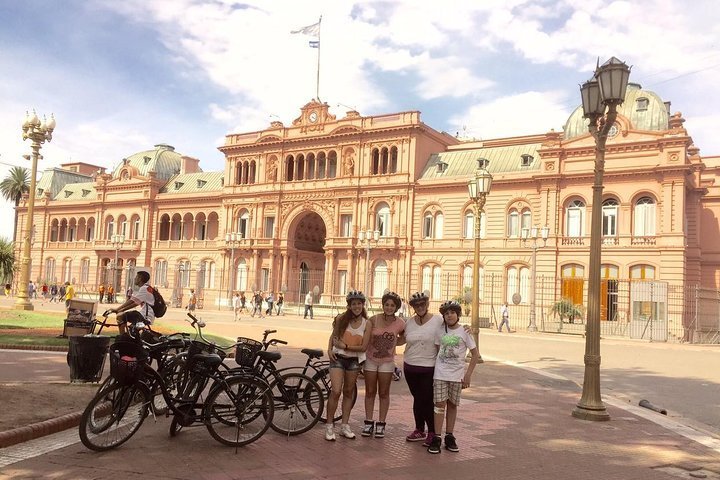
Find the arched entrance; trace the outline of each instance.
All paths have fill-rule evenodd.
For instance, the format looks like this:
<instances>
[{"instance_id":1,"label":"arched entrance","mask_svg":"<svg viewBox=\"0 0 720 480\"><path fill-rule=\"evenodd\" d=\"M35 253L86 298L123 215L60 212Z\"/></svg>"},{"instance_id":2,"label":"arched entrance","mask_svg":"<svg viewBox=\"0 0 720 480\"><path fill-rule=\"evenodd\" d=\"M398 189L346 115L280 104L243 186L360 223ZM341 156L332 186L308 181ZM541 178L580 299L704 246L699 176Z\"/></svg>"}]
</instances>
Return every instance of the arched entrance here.
<instances>
[{"instance_id":1,"label":"arched entrance","mask_svg":"<svg viewBox=\"0 0 720 480\"><path fill-rule=\"evenodd\" d=\"M324 247L326 243L327 231L325 223L319 214L314 212L307 212L294 220L289 231L288 240L288 255L290 259L290 267L288 272L286 298L291 301L303 302L306 294L310 291L314 293L314 299L317 303L320 294L324 293L325 285L326 256Z\"/></svg>"}]
</instances>

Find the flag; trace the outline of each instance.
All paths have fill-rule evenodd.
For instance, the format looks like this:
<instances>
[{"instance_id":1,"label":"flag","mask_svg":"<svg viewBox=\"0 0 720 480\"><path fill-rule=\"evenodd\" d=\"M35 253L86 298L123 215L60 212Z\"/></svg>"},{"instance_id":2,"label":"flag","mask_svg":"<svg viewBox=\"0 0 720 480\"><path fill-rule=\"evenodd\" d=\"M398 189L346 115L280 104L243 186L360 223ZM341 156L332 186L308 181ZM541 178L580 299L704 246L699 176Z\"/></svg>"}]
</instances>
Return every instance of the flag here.
<instances>
[{"instance_id":1,"label":"flag","mask_svg":"<svg viewBox=\"0 0 720 480\"><path fill-rule=\"evenodd\" d=\"M320 22L315 23L297 30L291 31L291 34L299 34L308 35L316 37L319 37L320 29Z\"/></svg>"},{"instance_id":2,"label":"flag","mask_svg":"<svg viewBox=\"0 0 720 480\"><path fill-rule=\"evenodd\" d=\"M313 40L309 41L309 46L312 48L319 48L320 44L320 41L318 40Z\"/></svg>"}]
</instances>

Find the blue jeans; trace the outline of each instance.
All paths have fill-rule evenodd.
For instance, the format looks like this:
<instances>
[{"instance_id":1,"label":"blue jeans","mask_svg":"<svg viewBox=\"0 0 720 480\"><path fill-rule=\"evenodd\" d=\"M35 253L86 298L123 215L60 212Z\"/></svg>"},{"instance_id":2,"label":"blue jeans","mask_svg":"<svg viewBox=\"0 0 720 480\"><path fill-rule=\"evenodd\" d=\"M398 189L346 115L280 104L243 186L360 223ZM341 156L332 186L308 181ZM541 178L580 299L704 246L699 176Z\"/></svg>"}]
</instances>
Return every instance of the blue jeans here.
<instances>
[{"instance_id":1,"label":"blue jeans","mask_svg":"<svg viewBox=\"0 0 720 480\"><path fill-rule=\"evenodd\" d=\"M503 325L505 325L509 334L510 330L509 321L509 317L503 317L501 322L498 328L498 331L501 332L502 330Z\"/></svg>"},{"instance_id":2,"label":"blue jeans","mask_svg":"<svg viewBox=\"0 0 720 480\"><path fill-rule=\"evenodd\" d=\"M304 318L307 318L309 312L309 314L311 319L313 319L313 306L311 305L305 305Z\"/></svg>"}]
</instances>

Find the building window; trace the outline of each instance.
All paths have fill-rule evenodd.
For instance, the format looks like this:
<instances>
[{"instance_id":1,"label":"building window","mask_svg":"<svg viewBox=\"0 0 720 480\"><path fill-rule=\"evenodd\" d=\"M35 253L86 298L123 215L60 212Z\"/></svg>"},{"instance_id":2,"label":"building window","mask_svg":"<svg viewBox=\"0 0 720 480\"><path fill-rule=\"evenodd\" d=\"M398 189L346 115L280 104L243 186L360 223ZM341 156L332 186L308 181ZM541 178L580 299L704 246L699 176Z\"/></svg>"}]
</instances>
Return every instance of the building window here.
<instances>
[{"instance_id":1,"label":"building window","mask_svg":"<svg viewBox=\"0 0 720 480\"><path fill-rule=\"evenodd\" d=\"M510 238L518 238L520 234L520 217L519 212L515 209L511 209L508 214L507 221L507 236Z\"/></svg>"},{"instance_id":2,"label":"building window","mask_svg":"<svg viewBox=\"0 0 720 480\"><path fill-rule=\"evenodd\" d=\"M241 213L238 219L237 228L237 233L239 233L241 238L249 238L249 214L246 210Z\"/></svg>"},{"instance_id":3,"label":"building window","mask_svg":"<svg viewBox=\"0 0 720 480\"><path fill-rule=\"evenodd\" d=\"M340 237L352 237L352 214L342 214L340 217Z\"/></svg>"},{"instance_id":4,"label":"building window","mask_svg":"<svg viewBox=\"0 0 720 480\"><path fill-rule=\"evenodd\" d=\"M527 209L527 208L522 210L521 217L521 233L523 229L525 229L530 230L532 226L532 215L530 209Z\"/></svg>"},{"instance_id":5,"label":"building window","mask_svg":"<svg viewBox=\"0 0 720 480\"><path fill-rule=\"evenodd\" d=\"M56 264L54 258L47 258L45 265L45 276L49 282L57 282L56 271L55 273Z\"/></svg>"},{"instance_id":6,"label":"building window","mask_svg":"<svg viewBox=\"0 0 720 480\"><path fill-rule=\"evenodd\" d=\"M273 238L274 235L274 231L275 217L265 217L264 222L264 238Z\"/></svg>"},{"instance_id":7,"label":"building window","mask_svg":"<svg viewBox=\"0 0 720 480\"><path fill-rule=\"evenodd\" d=\"M347 291L347 273L349 273L345 270L339 270L338 273L338 284L337 282L338 293L341 295L346 295Z\"/></svg>"},{"instance_id":8,"label":"building window","mask_svg":"<svg viewBox=\"0 0 720 480\"><path fill-rule=\"evenodd\" d=\"M268 268L262 268L261 271L261 288L264 292L265 291L269 290L270 282L270 269Z\"/></svg>"},{"instance_id":9,"label":"building window","mask_svg":"<svg viewBox=\"0 0 720 480\"><path fill-rule=\"evenodd\" d=\"M474 230L475 216L474 211L470 210L465 213L464 222L464 238L469 239L474 239ZM480 225L480 238L485 238L486 234L486 216L485 211L481 212Z\"/></svg>"},{"instance_id":10,"label":"building window","mask_svg":"<svg viewBox=\"0 0 720 480\"><path fill-rule=\"evenodd\" d=\"M583 298L584 286L584 267L577 264L567 264L562 267L561 272L561 298L570 300L573 304L578 305L584 304Z\"/></svg>"},{"instance_id":11,"label":"building window","mask_svg":"<svg viewBox=\"0 0 720 480\"><path fill-rule=\"evenodd\" d=\"M215 263L210 260L206 260L202 262L201 267L198 273L199 279L198 283L204 288L214 288L215 267Z\"/></svg>"},{"instance_id":12,"label":"building window","mask_svg":"<svg viewBox=\"0 0 720 480\"><path fill-rule=\"evenodd\" d=\"M390 209L388 205L383 202L378 205L376 212L376 228L380 233L380 237L386 237L390 235Z\"/></svg>"},{"instance_id":13,"label":"building window","mask_svg":"<svg viewBox=\"0 0 720 480\"><path fill-rule=\"evenodd\" d=\"M441 266L425 265L422 270L422 286L421 291L430 291L430 299L437 300L441 299L442 292L441 291L441 279L442 271Z\"/></svg>"},{"instance_id":14,"label":"building window","mask_svg":"<svg viewBox=\"0 0 720 480\"><path fill-rule=\"evenodd\" d=\"M80 284L86 284L89 282L90 258L84 258L81 260L80 275Z\"/></svg>"},{"instance_id":15,"label":"building window","mask_svg":"<svg viewBox=\"0 0 720 480\"><path fill-rule=\"evenodd\" d=\"M522 156L521 154L521 166L524 167L529 167L532 163L534 159L535 158L531 155L527 154L523 154Z\"/></svg>"},{"instance_id":16,"label":"building window","mask_svg":"<svg viewBox=\"0 0 720 480\"><path fill-rule=\"evenodd\" d=\"M159 259L154 262L154 284L157 286L167 286L167 260Z\"/></svg>"},{"instance_id":17,"label":"building window","mask_svg":"<svg viewBox=\"0 0 720 480\"><path fill-rule=\"evenodd\" d=\"M190 288L191 284L191 261L181 261L179 265L180 265L180 286L186 288Z\"/></svg>"},{"instance_id":18,"label":"building window","mask_svg":"<svg viewBox=\"0 0 720 480\"><path fill-rule=\"evenodd\" d=\"M583 231L585 211L585 205L583 201L579 200L574 200L568 204L566 211L566 237L583 237Z\"/></svg>"},{"instance_id":19,"label":"building window","mask_svg":"<svg viewBox=\"0 0 720 480\"><path fill-rule=\"evenodd\" d=\"M69 282L73 283L71 274L72 272L72 259L68 258L67 258L63 260L63 277L62 281L65 282Z\"/></svg>"},{"instance_id":20,"label":"building window","mask_svg":"<svg viewBox=\"0 0 720 480\"><path fill-rule=\"evenodd\" d=\"M630 280L651 280L655 278L655 267L648 265L636 265L630 268Z\"/></svg>"},{"instance_id":21,"label":"building window","mask_svg":"<svg viewBox=\"0 0 720 480\"><path fill-rule=\"evenodd\" d=\"M374 265L373 274L373 296L379 298L383 296L385 291L388 287L388 270L386 262L382 260L378 260Z\"/></svg>"},{"instance_id":22,"label":"building window","mask_svg":"<svg viewBox=\"0 0 720 480\"><path fill-rule=\"evenodd\" d=\"M245 260L241 258L238 262L237 266L236 273L235 289L239 291L246 291L247 289L248 270Z\"/></svg>"},{"instance_id":23,"label":"building window","mask_svg":"<svg viewBox=\"0 0 720 480\"><path fill-rule=\"evenodd\" d=\"M444 216L441 211L434 214L431 212L426 212L423 218L422 235L422 239L429 239L433 238L438 239L443 239L443 232Z\"/></svg>"},{"instance_id":24,"label":"building window","mask_svg":"<svg viewBox=\"0 0 720 480\"><path fill-rule=\"evenodd\" d=\"M513 297L516 293L520 295L520 303L529 303L529 286L530 272L528 267L524 266L512 266L507 268L506 277L506 302L513 304Z\"/></svg>"},{"instance_id":25,"label":"building window","mask_svg":"<svg viewBox=\"0 0 720 480\"><path fill-rule=\"evenodd\" d=\"M140 219L139 217L135 217L133 226L132 231L132 239L136 240L140 238Z\"/></svg>"},{"instance_id":26,"label":"building window","mask_svg":"<svg viewBox=\"0 0 720 480\"><path fill-rule=\"evenodd\" d=\"M648 98L644 97L638 97L636 101L636 111L644 111L648 110L649 102Z\"/></svg>"},{"instance_id":27,"label":"building window","mask_svg":"<svg viewBox=\"0 0 720 480\"><path fill-rule=\"evenodd\" d=\"M472 265L466 265L463 267L462 278L462 282L463 292L471 292L473 280L473 269ZM484 286L484 267L480 264L478 275L479 273L479 286L478 299L482 300L483 296Z\"/></svg>"},{"instance_id":28,"label":"building window","mask_svg":"<svg viewBox=\"0 0 720 480\"><path fill-rule=\"evenodd\" d=\"M634 214L634 236L655 236L656 232L656 206L654 201L648 197L642 197L636 202Z\"/></svg>"},{"instance_id":29,"label":"building window","mask_svg":"<svg viewBox=\"0 0 720 480\"><path fill-rule=\"evenodd\" d=\"M423 221L423 231L422 238L427 239L432 238L433 234L433 215L429 212L424 215Z\"/></svg>"},{"instance_id":30,"label":"building window","mask_svg":"<svg viewBox=\"0 0 720 480\"><path fill-rule=\"evenodd\" d=\"M603 202L602 211L602 234L606 237L612 237L617 236L618 208L618 202L614 199L608 199Z\"/></svg>"},{"instance_id":31,"label":"building window","mask_svg":"<svg viewBox=\"0 0 720 480\"><path fill-rule=\"evenodd\" d=\"M106 237L109 241L111 239L115 232L115 227L113 219L111 218L107 223L107 227L106 231L107 233Z\"/></svg>"}]
</instances>

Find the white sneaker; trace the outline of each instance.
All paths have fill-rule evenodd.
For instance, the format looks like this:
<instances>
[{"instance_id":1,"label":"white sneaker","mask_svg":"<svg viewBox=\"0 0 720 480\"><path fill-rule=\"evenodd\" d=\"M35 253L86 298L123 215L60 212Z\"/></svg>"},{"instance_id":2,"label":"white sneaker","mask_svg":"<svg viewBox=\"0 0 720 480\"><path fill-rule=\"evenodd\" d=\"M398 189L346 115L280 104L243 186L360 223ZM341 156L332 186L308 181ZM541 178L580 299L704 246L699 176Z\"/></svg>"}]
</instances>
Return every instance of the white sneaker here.
<instances>
[{"instance_id":1,"label":"white sneaker","mask_svg":"<svg viewBox=\"0 0 720 480\"><path fill-rule=\"evenodd\" d=\"M335 441L336 439L334 428L332 424L326 426L325 439L325 440L330 441Z\"/></svg>"},{"instance_id":2,"label":"white sneaker","mask_svg":"<svg viewBox=\"0 0 720 480\"><path fill-rule=\"evenodd\" d=\"M348 439L355 439L356 437L354 433L351 430L348 424L342 424L340 430L340 435Z\"/></svg>"}]
</instances>

